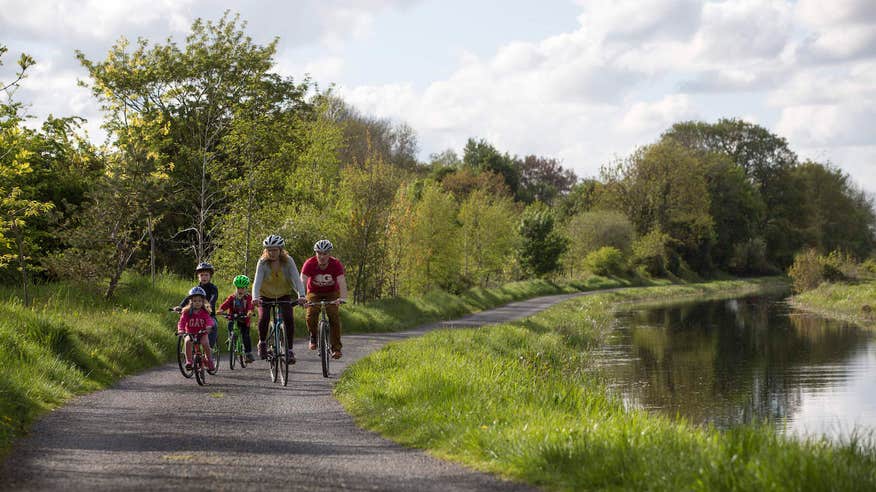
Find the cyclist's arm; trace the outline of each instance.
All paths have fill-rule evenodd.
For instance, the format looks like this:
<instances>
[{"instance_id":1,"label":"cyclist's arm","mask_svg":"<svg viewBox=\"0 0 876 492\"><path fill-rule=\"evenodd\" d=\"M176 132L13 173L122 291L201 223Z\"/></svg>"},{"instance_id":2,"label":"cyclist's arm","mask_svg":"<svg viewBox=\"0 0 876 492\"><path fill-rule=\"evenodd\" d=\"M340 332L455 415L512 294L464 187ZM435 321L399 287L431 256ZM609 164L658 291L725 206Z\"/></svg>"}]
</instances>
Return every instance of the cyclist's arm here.
<instances>
[{"instance_id":1,"label":"cyclist's arm","mask_svg":"<svg viewBox=\"0 0 876 492\"><path fill-rule=\"evenodd\" d=\"M348 294L348 290L345 275L341 275L337 277L337 281L340 293L339 301L346 302Z\"/></svg>"},{"instance_id":2,"label":"cyclist's arm","mask_svg":"<svg viewBox=\"0 0 876 492\"><path fill-rule=\"evenodd\" d=\"M178 333L183 332L185 332L185 328L188 322L188 318L189 314L188 312L184 312L180 317L177 328Z\"/></svg>"},{"instance_id":3,"label":"cyclist's arm","mask_svg":"<svg viewBox=\"0 0 876 492\"><path fill-rule=\"evenodd\" d=\"M294 289L298 295L299 299L305 296L305 289L302 283L298 269L296 264L294 260L290 256L289 260L291 260L287 263L288 273L289 277L293 284Z\"/></svg>"},{"instance_id":4,"label":"cyclist's arm","mask_svg":"<svg viewBox=\"0 0 876 492\"><path fill-rule=\"evenodd\" d=\"M300 278L301 282L305 289L305 298L307 293L306 290L306 286L308 285L309 279L310 277L302 272L300 275Z\"/></svg>"},{"instance_id":5,"label":"cyclist's arm","mask_svg":"<svg viewBox=\"0 0 876 492\"><path fill-rule=\"evenodd\" d=\"M263 270L266 264L261 259L257 264L255 275L252 286L252 300L254 303L258 303L260 294L259 294L262 282L263 282L265 273Z\"/></svg>"}]
</instances>

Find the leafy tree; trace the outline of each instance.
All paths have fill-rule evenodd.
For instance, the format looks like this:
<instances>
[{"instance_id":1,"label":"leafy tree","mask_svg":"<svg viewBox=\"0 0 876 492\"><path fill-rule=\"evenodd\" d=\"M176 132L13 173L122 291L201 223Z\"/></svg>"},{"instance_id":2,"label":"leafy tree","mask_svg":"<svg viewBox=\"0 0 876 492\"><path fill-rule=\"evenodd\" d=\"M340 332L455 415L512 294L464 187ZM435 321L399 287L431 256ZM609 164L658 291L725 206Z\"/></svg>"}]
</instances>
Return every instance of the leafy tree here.
<instances>
[{"instance_id":1,"label":"leafy tree","mask_svg":"<svg viewBox=\"0 0 876 492\"><path fill-rule=\"evenodd\" d=\"M582 265L581 261L592 252L604 247L611 247L624 255L630 255L635 233L634 227L628 218L621 212L609 210L584 212L571 218L565 228L565 234L569 241L569 245L563 263L570 267Z\"/></svg>"},{"instance_id":2,"label":"leafy tree","mask_svg":"<svg viewBox=\"0 0 876 492\"><path fill-rule=\"evenodd\" d=\"M595 179L585 179L573 185L572 185L568 193L560 196L554 205L554 210L562 222L583 212L590 211L599 201L599 196L603 187L602 183Z\"/></svg>"},{"instance_id":3,"label":"leafy tree","mask_svg":"<svg viewBox=\"0 0 876 492\"><path fill-rule=\"evenodd\" d=\"M518 164L507 154L501 154L491 145L484 140L476 141L470 138L465 145L463 159L463 165L469 168L480 171L489 171L501 175L504 179L506 184L513 195L517 196L520 186L521 179Z\"/></svg>"},{"instance_id":4,"label":"leafy tree","mask_svg":"<svg viewBox=\"0 0 876 492\"><path fill-rule=\"evenodd\" d=\"M711 269L709 250L714 240L713 220L709 213L710 205L704 166L693 152L670 140L666 140L640 149L629 158L613 166L603 168L603 174L606 184L601 199L606 207L622 210L634 225L638 234L643 235L655 229L665 232L673 239L680 255L701 271Z\"/></svg>"},{"instance_id":5,"label":"leafy tree","mask_svg":"<svg viewBox=\"0 0 876 492\"><path fill-rule=\"evenodd\" d=\"M12 100L12 96L20 81L25 78L27 71L35 61L29 56L23 53L18 60L18 71L10 83L0 82L0 92L6 96L7 101L0 103L0 198L0 246L9 253L0 255L0 267L4 267L13 262L17 263L21 279L22 297L25 305L29 305L28 278L29 259L27 252L30 246L28 230L29 223L33 218L45 215L54 208L54 204L37 199L37 190L28 184L28 177L34 172L31 163L33 158L32 143L35 138L33 132L23 127L22 105ZM0 44L0 65L7 48Z\"/></svg>"},{"instance_id":6,"label":"leafy tree","mask_svg":"<svg viewBox=\"0 0 876 492\"><path fill-rule=\"evenodd\" d=\"M490 195L498 197L506 196L511 197L510 192L502 176L498 174L488 171L483 171L479 172L470 168L463 168L445 174L440 182L443 189L451 193L459 200L464 200L473 192L477 190L482 190Z\"/></svg>"},{"instance_id":7,"label":"leafy tree","mask_svg":"<svg viewBox=\"0 0 876 492\"><path fill-rule=\"evenodd\" d=\"M518 233L520 237L517 253L518 260L521 266L526 273L537 276L544 276L559 269L561 255L565 252L567 245L567 240L556 230L554 217L547 207L539 202L535 202L526 209L518 225Z\"/></svg>"},{"instance_id":8,"label":"leafy tree","mask_svg":"<svg viewBox=\"0 0 876 492\"><path fill-rule=\"evenodd\" d=\"M557 197L567 194L577 181L577 177L572 170L564 169L557 159L528 155L517 163L520 170L521 180L519 195L523 202L530 203L538 201L552 206Z\"/></svg>"},{"instance_id":9,"label":"leafy tree","mask_svg":"<svg viewBox=\"0 0 876 492\"><path fill-rule=\"evenodd\" d=\"M404 256L390 256L401 263L398 278L398 292L403 295L422 294L432 289L438 288L456 292L460 290L459 277L462 253L458 239L459 235L459 226L456 221L458 212L455 200L441 190L436 183L429 181L414 185L398 198L404 202L393 208L400 212L393 221L393 227L397 229L394 235L404 247Z\"/></svg>"},{"instance_id":10,"label":"leafy tree","mask_svg":"<svg viewBox=\"0 0 876 492\"><path fill-rule=\"evenodd\" d=\"M488 189L477 189L468 195L460 207L459 214L461 246L463 252L462 275L474 284L486 287L493 281L500 279L512 260L516 241L516 209L510 197L492 194Z\"/></svg>"},{"instance_id":11,"label":"leafy tree","mask_svg":"<svg viewBox=\"0 0 876 492\"><path fill-rule=\"evenodd\" d=\"M339 192L341 199L339 205L342 226L339 232L343 249L346 253L348 273L355 302L364 302L379 296L384 282L384 271L383 266L386 261L386 240L391 208L401 177L397 168L388 164L377 154L373 154L362 166L348 166L343 169Z\"/></svg>"},{"instance_id":12,"label":"leafy tree","mask_svg":"<svg viewBox=\"0 0 876 492\"><path fill-rule=\"evenodd\" d=\"M242 102L259 96L259 82L268 77L276 47L276 40L265 46L257 46L242 30L245 25L227 12L217 23L195 20L183 50L173 42L151 46L141 38L132 52L128 51L128 42L123 38L113 46L105 61L99 62L89 61L81 51L76 56L92 78L92 89L112 118L121 113L136 114L145 122L159 117L169 124L170 146L165 152L175 164L171 174L172 182L180 188L173 194L179 201L168 204L168 209L183 215L170 218L190 240L189 245L196 260L202 260L212 254L217 216L224 211L225 198L214 181L215 169L223 165L220 144L231 128L235 112Z\"/></svg>"},{"instance_id":13,"label":"leafy tree","mask_svg":"<svg viewBox=\"0 0 876 492\"><path fill-rule=\"evenodd\" d=\"M810 212L808 235L811 245L821 252L843 251L853 254L859 258L866 258L874 250L876 223L872 200L861 190L856 188L851 181L849 175L832 166L809 161L794 169L793 174L800 179L803 185Z\"/></svg>"}]
</instances>

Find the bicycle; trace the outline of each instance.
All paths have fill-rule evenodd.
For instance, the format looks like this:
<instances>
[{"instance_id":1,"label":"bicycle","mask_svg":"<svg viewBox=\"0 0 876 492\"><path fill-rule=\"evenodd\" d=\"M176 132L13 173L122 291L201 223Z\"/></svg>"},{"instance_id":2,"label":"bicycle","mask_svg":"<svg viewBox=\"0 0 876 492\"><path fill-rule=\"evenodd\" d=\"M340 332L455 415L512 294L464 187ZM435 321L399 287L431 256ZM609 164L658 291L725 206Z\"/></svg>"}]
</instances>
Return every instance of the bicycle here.
<instances>
[{"instance_id":1,"label":"bicycle","mask_svg":"<svg viewBox=\"0 0 876 492\"><path fill-rule=\"evenodd\" d=\"M206 384L206 379L205 372L215 375L215 371L206 370L205 362L206 354L203 353L200 341L201 336L207 334L209 330L201 330L194 334L190 333L177 333L178 339L178 347L182 346L181 350L178 349L178 362L179 360L179 352L182 351L182 362L179 362L181 372L187 378L191 378L193 374L198 384L202 386ZM192 341L192 369L186 369L185 364L185 349L184 347L186 338Z\"/></svg>"},{"instance_id":2,"label":"bicycle","mask_svg":"<svg viewBox=\"0 0 876 492\"><path fill-rule=\"evenodd\" d=\"M230 369L234 370L236 362L240 363L241 368L246 368L245 352L241 333L238 324L234 322L240 320L250 317L250 315L242 314L227 314L223 316L229 320L228 329L228 337L226 343L229 353L229 359Z\"/></svg>"},{"instance_id":3,"label":"bicycle","mask_svg":"<svg viewBox=\"0 0 876 492\"><path fill-rule=\"evenodd\" d=\"M289 369L288 348L289 347L284 323L278 309L279 304L288 304L297 305L297 302L289 301L263 301L261 304L269 309L268 316L269 320L272 320L270 324L270 330L266 341L267 345L267 359L272 382L279 382L285 387L288 383L288 373Z\"/></svg>"},{"instance_id":4,"label":"bicycle","mask_svg":"<svg viewBox=\"0 0 876 492\"><path fill-rule=\"evenodd\" d=\"M317 340L318 352L321 361L323 377L329 377L329 369L331 357L330 350L330 323L327 316L325 306L331 304L343 304L339 299L337 300L328 301L324 300L304 303L306 307L315 306L320 306L320 318L318 324L318 336Z\"/></svg>"},{"instance_id":5,"label":"bicycle","mask_svg":"<svg viewBox=\"0 0 876 492\"><path fill-rule=\"evenodd\" d=\"M185 350L183 337L178 337L177 350L177 359L179 368L183 376L187 378L191 378L193 374L185 369ZM213 357L215 362L213 370L206 370L210 375L214 375L218 372L219 350L219 344L217 343L215 347L211 347ZM179 312L177 307L170 307L167 311ZM214 328L218 331L218 325ZM197 343L195 344L199 346L201 344Z\"/></svg>"}]
</instances>

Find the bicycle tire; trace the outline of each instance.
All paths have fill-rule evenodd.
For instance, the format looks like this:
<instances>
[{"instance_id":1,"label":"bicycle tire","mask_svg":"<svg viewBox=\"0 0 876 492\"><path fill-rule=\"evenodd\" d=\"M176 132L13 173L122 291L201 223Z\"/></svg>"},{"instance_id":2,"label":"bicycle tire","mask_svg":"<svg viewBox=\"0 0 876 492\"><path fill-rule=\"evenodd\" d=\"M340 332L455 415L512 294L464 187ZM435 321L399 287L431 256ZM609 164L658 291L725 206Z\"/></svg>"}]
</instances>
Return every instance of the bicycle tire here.
<instances>
[{"instance_id":1,"label":"bicycle tire","mask_svg":"<svg viewBox=\"0 0 876 492\"><path fill-rule=\"evenodd\" d=\"M277 325L274 323L269 338L268 355L269 369L271 376L271 381L276 383L278 378L278 354L276 345L277 343L277 334L276 336Z\"/></svg>"},{"instance_id":2,"label":"bicycle tire","mask_svg":"<svg viewBox=\"0 0 876 492\"><path fill-rule=\"evenodd\" d=\"M229 365L231 370L233 371L235 367L236 343L236 337L234 332L232 331L228 342L229 356Z\"/></svg>"},{"instance_id":3,"label":"bicycle tire","mask_svg":"<svg viewBox=\"0 0 876 492\"><path fill-rule=\"evenodd\" d=\"M219 370L219 363L221 359L221 355L220 344L217 339L215 346L211 346L211 357L213 357L214 362L214 366L213 370L207 370L207 374L213 375L217 374Z\"/></svg>"},{"instance_id":4,"label":"bicycle tire","mask_svg":"<svg viewBox=\"0 0 876 492\"><path fill-rule=\"evenodd\" d=\"M319 325L319 338L318 342L319 354L321 361L322 371L323 377L329 377L330 359L329 334L330 326L327 320L321 318Z\"/></svg>"},{"instance_id":5,"label":"bicycle tire","mask_svg":"<svg viewBox=\"0 0 876 492\"><path fill-rule=\"evenodd\" d=\"M287 386L288 382L289 363L288 356L288 351L289 347L284 324L281 323L278 328L277 336L278 338L279 351L278 364L278 371L279 381L282 386Z\"/></svg>"},{"instance_id":6,"label":"bicycle tire","mask_svg":"<svg viewBox=\"0 0 876 492\"><path fill-rule=\"evenodd\" d=\"M194 357L193 366L193 371L198 385L202 386L206 384L205 370L203 361L202 356L199 354Z\"/></svg>"},{"instance_id":7,"label":"bicycle tire","mask_svg":"<svg viewBox=\"0 0 876 492\"><path fill-rule=\"evenodd\" d=\"M187 370L185 367L185 336L178 336L177 351L177 355L178 365L180 370L182 374L185 378L192 378L194 374L192 370Z\"/></svg>"}]
</instances>

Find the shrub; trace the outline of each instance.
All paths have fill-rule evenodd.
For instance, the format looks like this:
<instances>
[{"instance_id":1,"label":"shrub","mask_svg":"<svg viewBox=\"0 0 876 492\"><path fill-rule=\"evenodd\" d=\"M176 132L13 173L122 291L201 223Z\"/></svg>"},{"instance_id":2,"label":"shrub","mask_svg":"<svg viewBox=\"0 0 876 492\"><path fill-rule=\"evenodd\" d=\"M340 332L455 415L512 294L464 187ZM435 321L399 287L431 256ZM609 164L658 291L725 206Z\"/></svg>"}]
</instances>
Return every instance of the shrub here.
<instances>
[{"instance_id":1,"label":"shrub","mask_svg":"<svg viewBox=\"0 0 876 492\"><path fill-rule=\"evenodd\" d=\"M591 272L598 275L615 275L620 274L626 271L624 254L618 249L611 246L605 246L594 251L588 254L584 261L585 268Z\"/></svg>"},{"instance_id":2,"label":"shrub","mask_svg":"<svg viewBox=\"0 0 876 492\"><path fill-rule=\"evenodd\" d=\"M824 279L831 282L839 282L858 278L858 266L856 261L851 255L838 251L832 251L829 255L820 257L823 270Z\"/></svg>"},{"instance_id":3,"label":"shrub","mask_svg":"<svg viewBox=\"0 0 876 492\"><path fill-rule=\"evenodd\" d=\"M818 254L815 249L809 249L796 255L793 263L789 269L788 274L792 280L794 289L797 293L813 289L820 285L824 279L822 265Z\"/></svg>"},{"instance_id":4,"label":"shrub","mask_svg":"<svg viewBox=\"0 0 876 492\"><path fill-rule=\"evenodd\" d=\"M670 246L672 239L668 234L664 233L658 229L655 229L635 241L632 246L633 253L632 258L633 265L643 267L648 274L652 276L663 276L667 274L670 259L673 255Z\"/></svg>"},{"instance_id":5,"label":"shrub","mask_svg":"<svg viewBox=\"0 0 876 492\"><path fill-rule=\"evenodd\" d=\"M728 265L731 272L738 274L765 274L776 273L775 268L770 265L767 259L766 246L766 241L761 238L753 238L733 245L733 251Z\"/></svg>"}]
</instances>

